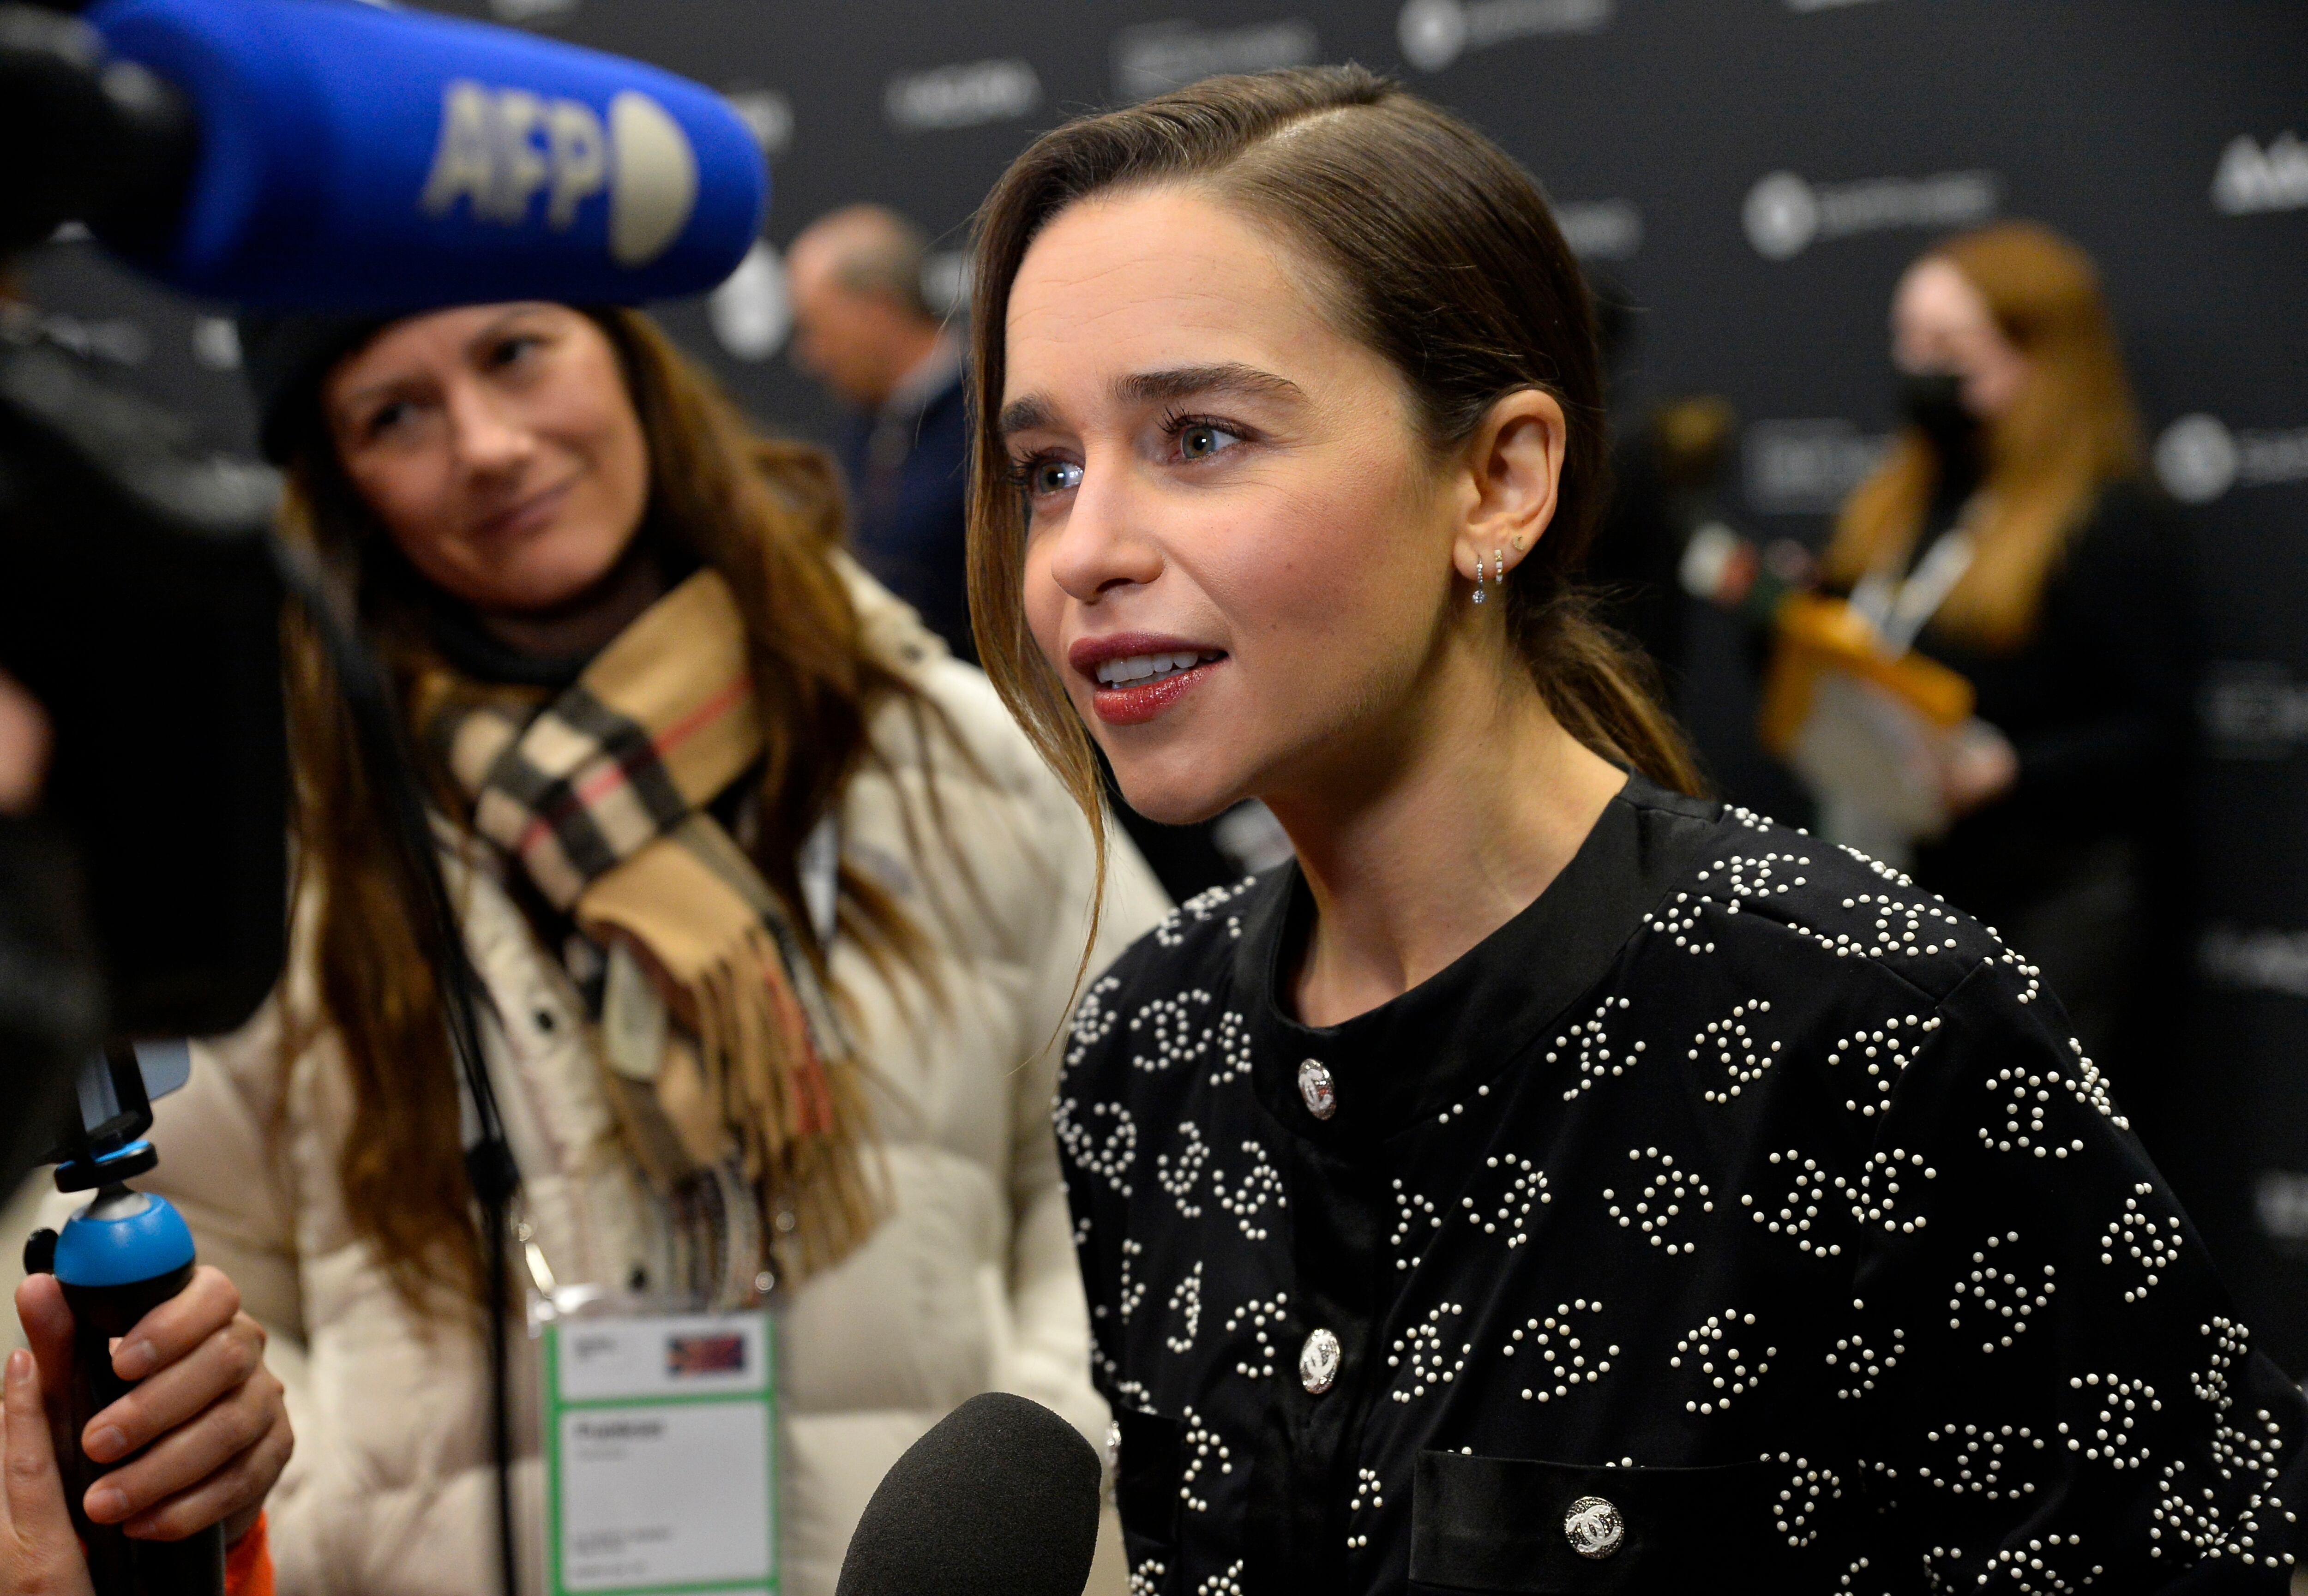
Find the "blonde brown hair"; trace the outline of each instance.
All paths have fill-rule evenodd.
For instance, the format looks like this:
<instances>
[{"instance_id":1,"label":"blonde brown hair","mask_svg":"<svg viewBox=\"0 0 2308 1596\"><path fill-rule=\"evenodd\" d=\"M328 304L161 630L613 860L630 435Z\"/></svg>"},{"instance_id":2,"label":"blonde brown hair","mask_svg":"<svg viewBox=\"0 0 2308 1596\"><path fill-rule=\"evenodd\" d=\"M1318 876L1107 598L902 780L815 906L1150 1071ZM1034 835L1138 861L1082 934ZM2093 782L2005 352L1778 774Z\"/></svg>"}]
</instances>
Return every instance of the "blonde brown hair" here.
<instances>
[{"instance_id":1,"label":"blonde brown hair","mask_svg":"<svg viewBox=\"0 0 2308 1596\"><path fill-rule=\"evenodd\" d=\"M1987 427L1985 475L1974 560L1933 620L1935 629L1994 651L2021 647L2034 629L2045 584L2070 539L2109 481L2138 475L2141 459L2140 426L2097 271L2084 252L2042 224L2011 220L1957 236L1934 246L1925 256L1947 261L1979 292L2003 334L2029 363L2028 377L2011 409ZM1883 464L1855 492L1841 511L1824 563L1830 579L1847 585L1911 550L1940 482L1936 456L1917 429L1909 427L1896 439Z\"/></svg>"},{"instance_id":2,"label":"blonde brown hair","mask_svg":"<svg viewBox=\"0 0 2308 1596\"><path fill-rule=\"evenodd\" d=\"M745 624L763 742L755 864L805 929L796 859L801 844L860 763L873 760L866 716L892 694L923 714L919 695L866 649L857 614L830 555L845 520L837 476L820 450L758 438L719 390L638 312L590 312L616 350L649 451L650 489L642 533L685 549L727 578ZM312 929L321 1024L340 1038L353 1097L338 1171L353 1230L370 1245L406 1301L423 1311L486 1297L461 1148L459 1094L435 974L419 955L410 892L376 822L375 789L311 627L292 619L286 647L298 871L319 910ZM429 660L421 587L343 472L323 428L310 425L290 468L283 533L314 548L349 598L405 707L416 697ZM920 962L917 931L883 889L843 866L839 876L839 926L878 961ZM448 775L420 751L418 773L441 812L461 817L464 806Z\"/></svg>"},{"instance_id":3,"label":"blonde brown hair","mask_svg":"<svg viewBox=\"0 0 2308 1596\"><path fill-rule=\"evenodd\" d=\"M1425 440L1438 456L1472 436L1498 399L1520 389L1541 389L1561 401L1570 426L1554 520L1505 586L1504 613L1513 641L1555 717L1587 746L1682 792L1696 791L1698 778L1678 731L1658 706L1647 662L1597 622L1576 579L1609 489L1600 367L1589 290L1534 183L1504 152L1460 121L1374 74L1348 65L1211 79L1129 107L1077 120L1042 136L1006 171L980 211L972 337L973 459L969 553L970 599L982 660L1000 694L1103 836L1098 774L1089 737L1057 678L1028 633L1022 605L1023 510L997 425L1005 373L1004 325L1010 288L1033 238L1068 205L1098 192L1141 184L1193 183L1293 240L1336 286L1333 313L1345 331L1389 360L1402 374Z\"/></svg>"}]
</instances>

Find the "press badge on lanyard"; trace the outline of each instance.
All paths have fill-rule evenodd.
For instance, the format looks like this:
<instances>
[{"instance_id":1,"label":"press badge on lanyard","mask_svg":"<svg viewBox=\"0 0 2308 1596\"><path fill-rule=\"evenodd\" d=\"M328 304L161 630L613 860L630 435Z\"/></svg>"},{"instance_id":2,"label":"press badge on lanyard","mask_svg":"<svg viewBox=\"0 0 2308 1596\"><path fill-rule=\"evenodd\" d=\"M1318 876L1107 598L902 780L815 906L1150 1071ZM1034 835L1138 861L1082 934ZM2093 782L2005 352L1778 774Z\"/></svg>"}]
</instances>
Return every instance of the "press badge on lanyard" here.
<instances>
[{"instance_id":1,"label":"press badge on lanyard","mask_svg":"<svg viewBox=\"0 0 2308 1596\"><path fill-rule=\"evenodd\" d=\"M779 1589L773 1323L766 1310L707 1314L604 1314L556 1317L542 1326L547 1585L552 1596L667 1596L675 1592L770 1596Z\"/></svg>"},{"instance_id":2,"label":"press badge on lanyard","mask_svg":"<svg viewBox=\"0 0 2308 1596\"><path fill-rule=\"evenodd\" d=\"M773 1596L779 1591L774 1319L765 1309L686 1313L599 1286L557 1287L525 1224L520 1229L538 1295L531 1299L531 1326L538 1337L547 1489L544 1558L548 1596L686 1596L705 1592ZM652 1079L665 1043L663 1004L646 994L637 965L612 954L602 1031L610 1069ZM840 838L831 816L813 829L796 860L805 906L820 940L830 943L836 929ZM765 1272L753 1281L755 1300L772 1285Z\"/></svg>"}]
</instances>

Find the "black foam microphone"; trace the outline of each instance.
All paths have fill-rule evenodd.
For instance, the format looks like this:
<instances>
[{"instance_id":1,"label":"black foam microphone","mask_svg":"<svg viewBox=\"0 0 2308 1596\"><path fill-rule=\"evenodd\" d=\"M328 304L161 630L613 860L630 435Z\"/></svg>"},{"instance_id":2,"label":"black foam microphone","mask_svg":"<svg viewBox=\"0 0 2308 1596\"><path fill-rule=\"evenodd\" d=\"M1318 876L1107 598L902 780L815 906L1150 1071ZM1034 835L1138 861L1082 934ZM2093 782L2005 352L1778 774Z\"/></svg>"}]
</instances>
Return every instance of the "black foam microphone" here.
<instances>
[{"instance_id":1,"label":"black foam microphone","mask_svg":"<svg viewBox=\"0 0 2308 1596\"><path fill-rule=\"evenodd\" d=\"M1050 1409L1015 1394L987 1392L961 1404L908 1450L886 1474L866 1506L840 1570L835 1596L1081 1596L1093 1560L1098 1518L1100 1465L1094 1448Z\"/></svg>"}]
</instances>

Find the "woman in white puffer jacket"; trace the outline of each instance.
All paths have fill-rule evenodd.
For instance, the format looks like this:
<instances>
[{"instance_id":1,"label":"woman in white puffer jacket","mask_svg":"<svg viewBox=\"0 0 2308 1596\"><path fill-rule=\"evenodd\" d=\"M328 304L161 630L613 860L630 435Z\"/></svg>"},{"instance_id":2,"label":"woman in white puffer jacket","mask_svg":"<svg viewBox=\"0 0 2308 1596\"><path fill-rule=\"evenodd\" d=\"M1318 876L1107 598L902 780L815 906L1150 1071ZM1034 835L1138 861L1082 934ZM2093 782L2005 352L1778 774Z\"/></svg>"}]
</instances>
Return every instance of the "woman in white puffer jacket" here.
<instances>
[{"instance_id":1,"label":"woman in white puffer jacket","mask_svg":"<svg viewBox=\"0 0 2308 1596\"><path fill-rule=\"evenodd\" d=\"M301 322L251 330L250 355L271 451L290 468L289 523L344 579L402 695L476 966L495 1004L486 1051L520 1177L528 1267L540 1286L588 1283L742 1303L763 1288L779 1317L783 1591L830 1593L850 1530L883 1471L948 1409L987 1388L1032 1395L1102 1441L1107 1415L1089 1381L1087 1326L1050 1130L1057 1035L1074 988L1098 875L1089 829L984 682L833 549L840 509L813 455L753 443L725 404L637 314L521 304L460 308L377 324ZM300 1443L269 1510L283 1593L487 1592L495 1582L488 1381L454 1082L438 1012L358 794L358 763L292 637L301 869L295 957L281 991L245 1033L199 1049L191 1086L159 1107L160 1186L269 1330ZM1165 904L1125 844L1109 858L1093 971L1155 922ZM534 1408L516 1415L526 1585L538 1580ZM514 1389L534 1403L534 1361L517 1337Z\"/></svg>"}]
</instances>

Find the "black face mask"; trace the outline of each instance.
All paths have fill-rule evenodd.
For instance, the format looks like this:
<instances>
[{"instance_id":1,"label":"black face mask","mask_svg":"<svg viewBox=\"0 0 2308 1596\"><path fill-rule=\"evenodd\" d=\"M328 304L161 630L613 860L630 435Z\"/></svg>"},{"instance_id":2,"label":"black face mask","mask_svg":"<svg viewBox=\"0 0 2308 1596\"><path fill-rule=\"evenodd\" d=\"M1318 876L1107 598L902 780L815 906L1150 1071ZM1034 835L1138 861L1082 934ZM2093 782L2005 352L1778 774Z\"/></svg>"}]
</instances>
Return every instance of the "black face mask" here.
<instances>
[{"instance_id":1,"label":"black face mask","mask_svg":"<svg viewBox=\"0 0 2308 1596\"><path fill-rule=\"evenodd\" d=\"M1899 377L1899 405L1903 416L1923 433L1940 461L1943 483L1975 484L1980 473L1980 423L1962 404L1960 375L1945 373L1902 373Z\"/></svg>"}]
</instances>

